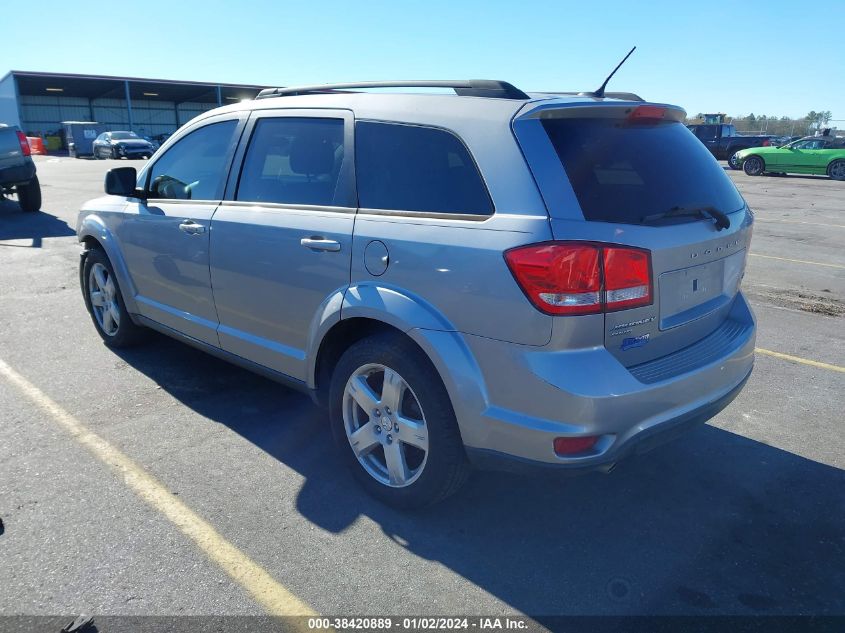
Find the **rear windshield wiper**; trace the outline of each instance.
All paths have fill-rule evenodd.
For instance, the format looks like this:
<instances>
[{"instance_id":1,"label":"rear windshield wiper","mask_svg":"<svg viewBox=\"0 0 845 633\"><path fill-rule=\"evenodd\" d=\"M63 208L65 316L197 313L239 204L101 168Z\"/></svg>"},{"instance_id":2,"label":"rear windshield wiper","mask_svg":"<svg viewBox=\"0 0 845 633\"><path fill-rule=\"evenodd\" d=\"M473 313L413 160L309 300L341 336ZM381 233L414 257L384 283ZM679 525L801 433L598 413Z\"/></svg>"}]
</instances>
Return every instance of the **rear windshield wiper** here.
<instances>
[{"instance_id":1,"label":"rear windshield wiper","mask_svg":"<svg viewBox=\"0 0 845 633\"><path fill-rule=\"evenodd\" d=\"M671 217L692 216L713 219L717 230L725 229L730 227L730 220L726 214L711 206L699 207L687 207L675 206L667 211L661 213L644 216L640 219L643 224L649 224L662 219Z\"/></svg>"}]
</instances>

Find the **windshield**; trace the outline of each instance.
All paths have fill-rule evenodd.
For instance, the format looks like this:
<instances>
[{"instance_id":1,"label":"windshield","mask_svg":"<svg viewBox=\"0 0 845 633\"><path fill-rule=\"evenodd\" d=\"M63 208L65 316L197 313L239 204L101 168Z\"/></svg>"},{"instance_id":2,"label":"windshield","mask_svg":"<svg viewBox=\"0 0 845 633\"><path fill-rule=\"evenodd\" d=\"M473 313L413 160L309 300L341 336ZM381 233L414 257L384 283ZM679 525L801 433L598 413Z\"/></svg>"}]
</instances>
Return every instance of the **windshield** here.
<instances>
[{"instance_id":1,"label":"windshield","mask_svg":"<svg viewBox=\"0 0 845 633\"><path fill-rule=\"evenodd\" d=\"M543 125L555 149L577 197L586 220L621 223L642 223L642 217L665 212L676 207L687 208L712 207L724 213L731 213L744 207L743 200L733 184L703 144L679 122L636 123L629 124L617 119L585 119L563 118L543 120ZM692 222L701 219L694 216L677 216L672 222Z\"/></svg>"},{"instance_id":2,"label":"windshield","mask_svg":"<svg viewBox=\"0 0 845 633\"><path fill-rule=\"evenodd\" d=\"M112 132L110 137L114 140L136 139L139 138L134 132Z\"/></svg>"}]
</instances>

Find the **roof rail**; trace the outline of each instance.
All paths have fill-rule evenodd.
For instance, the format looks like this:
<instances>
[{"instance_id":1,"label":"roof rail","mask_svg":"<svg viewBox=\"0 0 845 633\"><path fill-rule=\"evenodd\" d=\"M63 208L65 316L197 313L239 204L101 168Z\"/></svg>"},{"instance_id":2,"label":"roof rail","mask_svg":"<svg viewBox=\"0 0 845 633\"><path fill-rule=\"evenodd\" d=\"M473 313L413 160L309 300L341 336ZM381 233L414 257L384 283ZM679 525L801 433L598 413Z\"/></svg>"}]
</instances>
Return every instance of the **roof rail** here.
<instances>
[{"instance_id":1,"label":"roof rail","mask_svg":"<svg viewBox=\"0 0 845 633\"><path fill-rule=\"evenodd\" d=\"M644 101L644 99L635 93L627 92L607 92L601 97L593 97L596 98L606 98L635 101ZM546 91L541 94L576 96L595 96L589 92L558 91Z\"/></svg>"},{"instance_id":2,"label":"roof rail","mask_svg":"<svg viewBox=\"0 0 845 633\"><path fill-rule=\"evenodd\" d=\"M496 80L458 80L454 81L434 80L403 80L399 81L379 81L344 83L278 88L272 88L261 90L256 99L309 94L329 93L341 90L348 90L378 88L398 88L407 87L416 88L420 87L431 88L452 88L458 96L471 96L526 100L531 99L528 95L509 83Z\"/></svg>"}]
</instances>

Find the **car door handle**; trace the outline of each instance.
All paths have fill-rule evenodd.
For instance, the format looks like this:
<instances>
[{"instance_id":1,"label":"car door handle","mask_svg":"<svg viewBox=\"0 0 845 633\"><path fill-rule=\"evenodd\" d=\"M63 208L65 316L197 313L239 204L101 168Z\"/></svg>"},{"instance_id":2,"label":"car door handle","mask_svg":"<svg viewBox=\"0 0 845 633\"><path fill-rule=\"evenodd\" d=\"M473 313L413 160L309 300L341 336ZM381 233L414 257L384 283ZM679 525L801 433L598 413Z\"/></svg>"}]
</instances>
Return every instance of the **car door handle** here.
<instances>
[{"instance_id":1,"label":"car door handle","mask_svg":"<svg viewBox=\"0 0 845 633\"><path fill-rule=\"evenodd\" d=\"M206 229L204 225L197 223L192 220L183 220L179 225L179 229L184 232L193 235L197 235L205 233Z\"/></svg>"},{"instance_id":2,"label":"car door handle","mask_svg":"<svg viewBox=\"0 0 845 633\"><path fill-rule=\"evenodd\" d=\"M317 251L323 251L336 252L341 250L341 244L337 241L320 237L311 237L309 238L302 238L300 242L302 246Z\"/></svg>"}]
</instances>

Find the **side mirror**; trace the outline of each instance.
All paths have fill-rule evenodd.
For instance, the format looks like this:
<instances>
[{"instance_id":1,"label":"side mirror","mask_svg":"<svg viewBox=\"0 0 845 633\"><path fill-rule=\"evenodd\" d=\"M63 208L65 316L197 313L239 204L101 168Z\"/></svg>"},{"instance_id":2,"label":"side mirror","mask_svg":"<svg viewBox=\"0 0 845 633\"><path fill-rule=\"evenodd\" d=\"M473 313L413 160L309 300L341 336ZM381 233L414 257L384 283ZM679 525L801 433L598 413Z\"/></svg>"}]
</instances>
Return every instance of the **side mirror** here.
<instances>
[{"instance_id":1,"label":"side mirror","mask_svg":"<svg viewBox=\"0 0 845 633\"><path fill-rule=\"evenodd\" d=\"M111 169L106 173L104 187L107 194L112 195L130 197L139 197L140 192L136 190L137 174L136 169L132 167L122 167Z\"/></svg>"}]
</instances>

